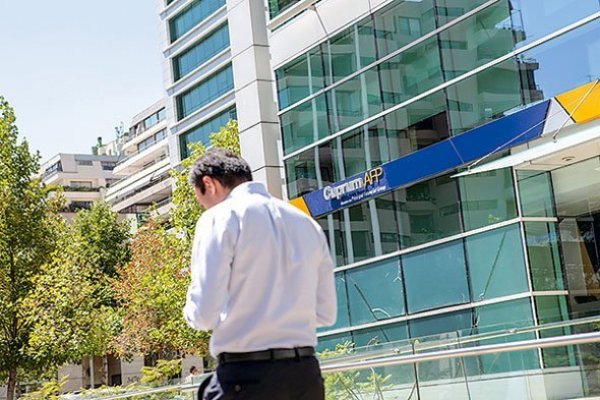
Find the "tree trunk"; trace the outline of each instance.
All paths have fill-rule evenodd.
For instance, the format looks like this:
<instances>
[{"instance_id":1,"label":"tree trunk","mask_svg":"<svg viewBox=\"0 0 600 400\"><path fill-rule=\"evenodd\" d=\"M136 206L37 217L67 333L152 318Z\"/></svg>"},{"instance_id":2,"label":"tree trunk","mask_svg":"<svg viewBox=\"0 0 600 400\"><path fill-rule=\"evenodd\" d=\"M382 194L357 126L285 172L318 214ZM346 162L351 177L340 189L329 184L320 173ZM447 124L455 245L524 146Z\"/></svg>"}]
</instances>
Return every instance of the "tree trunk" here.
<instances>
[{"instance_id":1,"label":"tree trunk","mask_svg":"<svg viewBox=\"0 0 600 400\"><path fill-rule=\"evenodd\" d=\"M15 397L15 391L17 380L17 370L12 368L9 372L7 387L7 395L6 399L9 400L13 400Z\"/></svg>"}]
</instances>

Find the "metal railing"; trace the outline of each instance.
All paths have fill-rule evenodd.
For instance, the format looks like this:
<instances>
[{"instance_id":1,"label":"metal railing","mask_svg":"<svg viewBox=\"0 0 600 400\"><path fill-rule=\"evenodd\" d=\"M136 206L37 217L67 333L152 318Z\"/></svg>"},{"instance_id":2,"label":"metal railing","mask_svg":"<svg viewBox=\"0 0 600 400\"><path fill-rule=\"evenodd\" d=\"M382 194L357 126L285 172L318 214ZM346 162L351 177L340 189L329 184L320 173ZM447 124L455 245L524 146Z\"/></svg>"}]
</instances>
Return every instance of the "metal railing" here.
<instances>
[{"instance_id":1,"label":"metal railing","mask_svg":"<svg viewBox=\"0 0 600 400\"><path fill-rule=\"evenodd\" d=\"M412 365L418 370L417 365L429 362L470 358L492 354L497 355L535 350L541 350L600 343L600 331L596 331L600 322L600 316L505 330L450 339L426 341L432 338L413 339L399 342L407 345L398 348L397 344L388 348L349 354L336 358L321 360L321 368L324 376L338 373L357 372L365 370L373 371L377 368ZM193 383L174 384L162 387L135 389L129 392L93 397L84 395L80 397L72 395L66 398L74 400L91 399L99 400L138 399L145 399L158 394L173 394L169 399L192 399L201 382L210 375L206 374L194 378ZM475 345L471 348L464 345L473 345L485 340L506 339L513 336L531 333L542 334L546 331L555 330L577 326L594 330L593 332L570 334L541 338L537 338L501 343ZM516 372L526 378L533 373L524 369ZM415 378L411 386L417 387L419 379ZM544 369L540 366L535 368L543 374ZM414 344L424 345L417 349ZM463 377L467 382L466 371ZM384 345L394 345L394 343L387 343ZM412 399L412 394L407 398ZM600 365L596 368L600 371Z\"/></svg>"}]
</instances>

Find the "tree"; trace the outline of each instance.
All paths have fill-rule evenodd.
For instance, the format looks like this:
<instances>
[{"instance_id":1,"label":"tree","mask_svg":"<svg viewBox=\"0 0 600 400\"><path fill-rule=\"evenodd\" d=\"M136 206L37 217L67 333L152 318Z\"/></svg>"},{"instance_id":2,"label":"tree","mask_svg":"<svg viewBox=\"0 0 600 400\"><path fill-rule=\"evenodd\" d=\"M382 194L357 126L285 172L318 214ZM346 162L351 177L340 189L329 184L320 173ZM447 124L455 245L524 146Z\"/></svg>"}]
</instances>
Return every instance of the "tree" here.
<instances>
[{"instance_id":1,"label":"tree","mask_svg":"<svg viewBox=\"0 0 600 400\"><path fill-rule=\"evenodd\" d=\"M182 238L190 242L193 237L195 226L198 219L203 211L195 198L195 193L188 180L190 170L197 159L205 153L205 147L200 143L196 143L189 146L190 157L182 161L181 169L172 170L171 175L175 181L175 189L173 195L173 200L175 207L171 213L171 224ZM231 120L218 132L211 134L210 139L213 146L225 148L239 155L240 151L238 124L236 120Z\"/></svg>"},{"instance_id":2,"label":"tree","mask_svg":"<svg viewBox=\"0 0 600 400\"><path fill-rule=\"evenodd\" d=\"M182 162L181 168L171 171L175 184L173 200L175 206L171 212L170 221L174 232L168 232L162 227L152 221L139 231L131 244L132 259L128 264L119 269L115 287L123 319L123 329L115 341L118 355L125 356L135 353L154 353L163 358L170 358L188 354L203 356L207 353L209 336L208 332L198 332L188 327L182 316L182 312L189 283L189 268L192 240L196 223L203 211L196 201L194 191L188 180L189 172L195 160L205 152L205 147L201 144L190 145L191 156ZM229 121L220 131L211 135L211 143L216 146L223 146L238 154L240 153L237 121Z\"/></svg>"},{"instance_id":3,"label":"tree","mask_svg":"<svg viewBox=\"0 0 600 400\"><path fill-rule=\"evenodd\" d=\"M116 267L126 263L129 258L128 242L130 229L128 221L119 221L117 213L112 212L108 204L100 202L94 205L91 210L81 210L76 216L72 225L68 225L64 219L60 222L61 228L57 237L57 245L50 261L41 267L41 272L33 281L34 287L23 307L30 311L28 317L32 327L29 343L32 353L38 365L53 367L69 362L79 361L82 357L106 354L113 337L120 329L120 321L116 313L114 296L112 290L112 280L116 275Z\"/></svg>"},{"instance_id":4,"label":"tree","mask_svg":"<svg viewBox=\"0 0 600 400\"><path fill-rule=\"evenodd\" d=\"M207 350L208 334L190 329L186 324L182 316L182 309L185 303L186 291L189 281L184 270L188 267L190 254L185 242L176 236L165 231L163 227L151 221L138 232L131 244L132 258L130 262L118 270L119 278L115 283L116 295L123 312L122 331L114 342L117 353L123 357L136 353L149 354L157 354L162 358L171 358L188 353L204 355Z\"/></svg>"},{"instance_id":5,"label":"tree","mask_svg":"<svg viewBox=\"0 0 600 400\"><path fill-rule=\"evenodd\" d=\"M7 400L13 400L20 370L33 370L37 368L36 361L30 350L29 343L32 326L25 314L24 303L34 288L34 281L40 272L41 266L48 262L56 244L56 227L57 209L48 197L41 180L35 177L39 170L39 154L32 154L26 141L19 142L14 112L6 100L0 96L0 371L1 379L7 378Z\"/></svg>"}]
</instances>

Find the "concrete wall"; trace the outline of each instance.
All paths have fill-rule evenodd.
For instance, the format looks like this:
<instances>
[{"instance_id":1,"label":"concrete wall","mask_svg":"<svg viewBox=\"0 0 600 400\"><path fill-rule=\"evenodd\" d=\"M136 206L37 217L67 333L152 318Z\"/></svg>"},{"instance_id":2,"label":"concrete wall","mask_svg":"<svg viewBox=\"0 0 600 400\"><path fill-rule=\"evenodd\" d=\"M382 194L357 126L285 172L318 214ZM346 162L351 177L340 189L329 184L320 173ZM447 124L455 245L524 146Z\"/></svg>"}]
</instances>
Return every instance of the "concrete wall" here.
<instances>
[{"instance_id":1,"label":"concrete wall","mask_svg":"<svg viewBox=\"0 0 600 400\"><path fill-rule=\"evenodd\" d=\"M130 363L123 360L121 362L121 371L122 385L125 386L131 383L140 381L142 375L141 371L144 366L144 356L134 356Z\"/></svg>"}]
</instances>

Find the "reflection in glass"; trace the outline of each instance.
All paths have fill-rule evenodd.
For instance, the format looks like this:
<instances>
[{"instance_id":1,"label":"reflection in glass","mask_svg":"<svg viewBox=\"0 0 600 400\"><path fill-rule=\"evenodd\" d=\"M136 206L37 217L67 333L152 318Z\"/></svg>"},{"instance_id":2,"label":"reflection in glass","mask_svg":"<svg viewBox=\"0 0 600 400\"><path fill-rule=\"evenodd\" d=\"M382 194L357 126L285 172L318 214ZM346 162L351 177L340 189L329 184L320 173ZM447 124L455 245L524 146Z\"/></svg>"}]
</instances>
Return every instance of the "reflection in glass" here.
<instances>
[{"instance_id":1,"label":"reflection in glass","mask_svg":"<svg viewBox=\"0 0 600 400\"><path fill-rule=\"evenodd\" d=\"M523 327L529 327L533 325L533 316L531 303L529 299L522 299L479 307L475 309L475 326L477 326L479 333L484 333ZM537 368L539 367L539 360L537 350L522 351L479 356L482 374L491 374L504 372L519 371ZM509 342L522 340L535 339L535 334L533 333L524 333L479 341L480 345Z\"/></svg>"},{"instance_id":2,"label":"reflection in glass","mask_svg":"<svg viewBox=\"0 0 600 400\"><path fill-rule=\"evenodd\" d=\"M552 191L552 184L549 172L543 171L517 170L520 199L523 216L530 217L550 217L555 216Z\"/></svg>"},{"instance_id":3,"label":"reflection in glass","mask_svg":"<svg viewBox=\"0 0 600 400\"><path fill-rule=\"evenodd\" d=\"M443 176L413 185L407 188L394 191L394 198L398 208L398 216L401 247L406 248L446 237L461 231L458 190L456 180L447 176Z\"/></svg>"},{"instance_id":4,"label":"reflection in glass","mask_svg":"<svg viewBox=\"0 0 600 400\"><path fill-rule=\"evenodd\" d=\"M348 286L348 295L350 310L351 324L355 325L388 319L405 314L403 281L398 257L389 260L346 271ZM391 340L385 335L378 342L387 342Z\"/></svg>"},{"instance_id":5,"label":"reflection in glass","mask_svg":"<svg viewBox=\"0 0 600 400\"><path fill-rule=\"evenodd\" d=\"M286 153L296 150L312 143L328 135L330 131L329 124L329 116L330 112L327 107L328 103L325 96L320 96L295 108L280 116L284 148Z\"/></svg>"},{"instance_id":6,"label":"reflection in glass","mask_svg":"<svg viewBox=\"0 0 600 400\"><path fill-rule=\"evenodd\" d=\"M461 203L463 214L465 230L470 230L497 223L517 217L517 212L513 180L512 169L507 168L463 177L459 178L460 191L462 201Z\"/></svg>"},{"instance_id":7,"label":"reflection in glass","mask_svg":"<svg viewBox=\"0 0 600 400\"><path fill-rule=\"evenodd\" d=\"M439 92L391 113L385 116L385 123L388 140L389 142L390 160L394 160L408 154L448 138L449 134L448 123L445 98L442 92Z\"/></svg>"},{"instance_id":8,"label":"reflection in glass","mask_svg":"<svg viewBox=\"0 0 600 400\"><path fill-rule=\"evenodd\" d=\"M528 291L528 287L520 228L518 223L507 227L498 229L466 238L465 242L469 273L473 294L473 301L479 301Z\"/></svg>"},{"instance_id":9,"label":"reflection in glass","mask_svg":"<svg viewBox=\"0 0 600 400\"><path fill-rule=\"evenodd\" d=\"M527 222L525 225L525 230L527 246L527 251L532 278L532 282L534 291L557 290L563 290L565 286L562 269L559 248L559 239L556 224L552 223L538 222Z\"/></svg>"},{"instance_id":10,"label":"reflection in glass","mask_svg":"<svg viewBox=\"0 0 600 400\"><path fill-rule=\"evenodd\" d=\"M516 33L517 43L517 48L538 39L561 28L563 28L596 12L600 11L600 3L596 0L510 0L512 24Z\"/></svg>"},{"instance_id":11,"label":"reflection in glass","mask_svg":"<svg viewBox=\"0 0 600 400\"><path fill-rule=\"evenodd\" d=\"M462 241L456 241L418 252L411 253L402 257L407 294L407 308L410 313L469 302L470 298L466 275L466 268Z\"/></svg>"}]
</instances>

